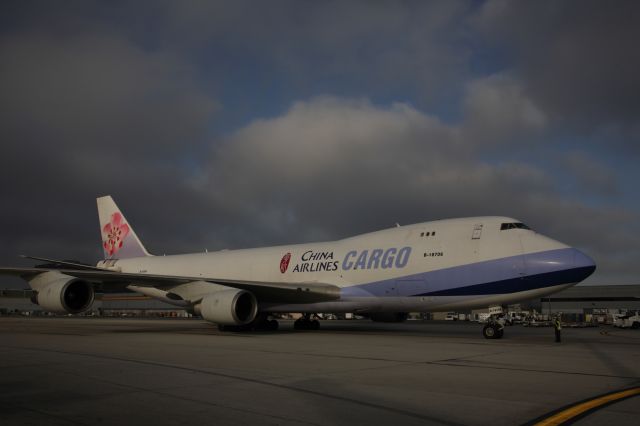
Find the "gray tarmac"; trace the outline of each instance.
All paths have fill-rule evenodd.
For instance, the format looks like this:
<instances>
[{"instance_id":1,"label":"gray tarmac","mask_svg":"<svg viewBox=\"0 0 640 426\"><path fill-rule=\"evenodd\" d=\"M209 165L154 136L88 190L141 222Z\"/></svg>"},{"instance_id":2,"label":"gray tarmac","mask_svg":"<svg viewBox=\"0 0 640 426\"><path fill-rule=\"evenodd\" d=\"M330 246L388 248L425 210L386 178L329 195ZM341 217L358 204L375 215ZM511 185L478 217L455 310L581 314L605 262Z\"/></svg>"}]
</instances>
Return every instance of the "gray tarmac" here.
<instances>
[{"instance_id":1,"label":"gray tarmac","mask_svg":"<svg viewBox=\"0 0 640 426\"><path fill-rule=\"evenodd\" d=\"M157 425L207 424L218 425L429 425L503 425L524 424L557 409L591 397L640 384L640 330L617 330L609 327L563 330L563 343L554 343L552 328L508 327L502 340L484 340L479 324L410 321L402 324L382 324L365 321L324 321L320 331L293 331L292 322L282 321L280 332L220 333L216 327L199 320L162 319L44 318L0 317L0 425L117 425L130 424ZM578 425L614 424L635 426L640 418L640 397L634 397L605 407L577 421Z\"/></svg>"}]
</instances>

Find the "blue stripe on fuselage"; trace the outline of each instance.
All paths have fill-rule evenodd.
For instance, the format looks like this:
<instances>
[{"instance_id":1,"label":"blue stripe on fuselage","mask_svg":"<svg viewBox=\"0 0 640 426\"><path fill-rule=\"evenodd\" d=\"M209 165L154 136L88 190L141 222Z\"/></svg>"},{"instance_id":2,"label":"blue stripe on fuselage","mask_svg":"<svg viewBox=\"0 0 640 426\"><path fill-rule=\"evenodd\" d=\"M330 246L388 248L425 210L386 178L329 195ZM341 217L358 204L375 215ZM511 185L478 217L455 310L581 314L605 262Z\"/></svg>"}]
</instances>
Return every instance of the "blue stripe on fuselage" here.
<instances>
[{"instance_id":1,"label":"blue stripe on fuselage","mask_svg":"<svg viewBox=\"0 0 640 426\"><path fill-rule=\"evenodd\" d=\"M508 294L547 287L580 282L591 274L595 270L595 266L583 267L531 275L499 281L468 286L419 294L414 296L453 296L476 295Z\"/></svg>"},{"instance_id":2,"label":"blue stripe on fuselage","mask_svg":"<svg viewBox=\"0 0 640 426\"><path fill-rule=\"evenodd\" d=\"M580 261L576 263L576 259L589 259L574 248L565 248L480 262L365 284L343 288L342 297L384 296L426 296L504 294L582 281L594 271L595 265L586 261Z\"/></svg>"}]
</instances>

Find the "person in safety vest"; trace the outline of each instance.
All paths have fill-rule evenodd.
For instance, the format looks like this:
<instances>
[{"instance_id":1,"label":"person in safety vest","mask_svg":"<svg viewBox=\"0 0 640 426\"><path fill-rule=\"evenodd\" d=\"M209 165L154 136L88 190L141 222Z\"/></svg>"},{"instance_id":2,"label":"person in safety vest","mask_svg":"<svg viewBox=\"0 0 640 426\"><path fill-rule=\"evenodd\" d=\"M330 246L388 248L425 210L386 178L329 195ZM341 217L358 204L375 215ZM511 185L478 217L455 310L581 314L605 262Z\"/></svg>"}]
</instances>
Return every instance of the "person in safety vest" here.
<instances>
[{"instance_id":1,"label":"person in safety vest","mask_svg":"<svg viewBox=\"0 0 640 426\"><path fill-rule=\"evenodd\" d=\"M556 316L553 322L554 329L555 333L555 342L561 342L561 328L560 315Z\"/></svg>"}]
</instances>

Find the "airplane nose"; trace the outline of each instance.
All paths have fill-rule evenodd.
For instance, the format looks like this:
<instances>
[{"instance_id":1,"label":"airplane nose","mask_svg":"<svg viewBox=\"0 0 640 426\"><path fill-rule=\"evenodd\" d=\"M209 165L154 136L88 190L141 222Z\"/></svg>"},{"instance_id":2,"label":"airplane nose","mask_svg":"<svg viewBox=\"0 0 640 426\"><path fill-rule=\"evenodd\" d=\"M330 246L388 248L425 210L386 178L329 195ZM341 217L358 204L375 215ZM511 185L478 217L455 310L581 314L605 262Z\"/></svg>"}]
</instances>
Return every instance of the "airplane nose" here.
<instances>
[{"instance_id":1,"label":"airplane nose","mask_svg":"<svg viewBox=\"0 0 640 426\"><path fill-rule=\"evenodd\" d=\"M573 257L573 262L575 270L583 277L578 281L581 281L592 275L596 268L596 265L593 259L584 253L577 249L573 249L574 256Z\"/></svg>"}]
</instances>

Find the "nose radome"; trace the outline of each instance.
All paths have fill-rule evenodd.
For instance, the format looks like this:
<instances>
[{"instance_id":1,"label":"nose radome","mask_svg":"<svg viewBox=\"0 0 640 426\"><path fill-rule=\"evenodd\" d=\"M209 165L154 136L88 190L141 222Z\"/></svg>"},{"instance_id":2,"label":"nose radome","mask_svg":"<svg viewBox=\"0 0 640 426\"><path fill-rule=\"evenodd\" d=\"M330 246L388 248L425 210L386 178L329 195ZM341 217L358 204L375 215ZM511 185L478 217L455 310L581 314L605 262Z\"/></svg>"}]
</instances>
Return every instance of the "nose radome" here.
<instances>
[{"instance_id":1,"label":"nose radome","mask_svg":"<svg viewBox=\"0 0 640 426\"><path fill-rule=\"evenodd\" d=\"M574 262L574 268L583 270L584 276L581 280L583 280L590 276L596 269L596 265L593 259L581 251L577 249L573 249L574 254L573 264Z\"/></svg>"}]
</instances>

